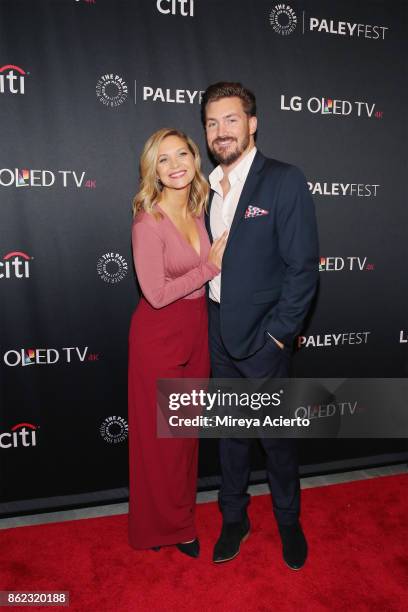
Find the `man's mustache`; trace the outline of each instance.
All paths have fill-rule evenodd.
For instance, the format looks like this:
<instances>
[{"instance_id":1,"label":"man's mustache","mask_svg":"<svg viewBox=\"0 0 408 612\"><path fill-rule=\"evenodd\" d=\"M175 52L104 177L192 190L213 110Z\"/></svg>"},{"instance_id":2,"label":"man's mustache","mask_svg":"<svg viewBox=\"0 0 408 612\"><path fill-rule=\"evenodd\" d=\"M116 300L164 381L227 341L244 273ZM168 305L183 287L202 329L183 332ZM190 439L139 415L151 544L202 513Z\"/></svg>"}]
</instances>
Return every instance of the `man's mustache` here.
<instances>
[{"instance_id":1,"label":"man's mustache","mask_svg":"<svg viewBox=\"0 0 408 612\"><path fill-rule=\"evenodd\" d=\"M222 137L224 138L218 137L220 138L215 139L212 144L214 145L219 144L223 144L221 143L232 141L237 142L237 139L233 137Z\"/></svg>"}]
</instances>

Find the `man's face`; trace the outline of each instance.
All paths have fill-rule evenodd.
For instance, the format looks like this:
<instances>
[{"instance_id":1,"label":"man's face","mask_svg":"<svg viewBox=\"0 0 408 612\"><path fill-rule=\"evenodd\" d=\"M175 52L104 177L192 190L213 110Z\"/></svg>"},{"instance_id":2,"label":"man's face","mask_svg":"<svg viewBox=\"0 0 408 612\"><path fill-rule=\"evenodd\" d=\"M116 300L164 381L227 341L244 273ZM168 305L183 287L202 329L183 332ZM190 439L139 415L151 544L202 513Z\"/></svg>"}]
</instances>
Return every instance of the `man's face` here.
<instances>
[{"instance_id":1,"label":"man's face","mask_svg":"<svg viewBox=\"0 0 408 612\"><path fill-rule=\"evenodd\" d=\"M238 160L246 151L251 142L253 145L253 136L256 132L257 122L256 117L249 117L244 111L241 99L237 97L226 97L208 104L205 111L206 115L205 129L208 147L216 160L221 164L225 166L229 166Z\"/></svg>"}]
</instances>

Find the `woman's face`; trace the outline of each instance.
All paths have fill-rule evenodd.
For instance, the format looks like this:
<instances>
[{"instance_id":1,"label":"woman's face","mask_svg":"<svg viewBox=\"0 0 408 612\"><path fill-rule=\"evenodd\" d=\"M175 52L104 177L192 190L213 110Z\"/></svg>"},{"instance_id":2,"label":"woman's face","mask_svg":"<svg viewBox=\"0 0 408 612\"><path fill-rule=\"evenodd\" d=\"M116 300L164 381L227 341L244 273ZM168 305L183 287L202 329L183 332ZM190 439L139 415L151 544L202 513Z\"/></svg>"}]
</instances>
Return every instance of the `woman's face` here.
<instances>
[{"instance_id":1,"label":"woman's face","mask_svg":"<svg viewBox=\"0 0 408 612\"><path fill-rule=\"evenodd\" d=\"M177 136L173 135L167 137L161 142L158 153L157 166L157 175L164 187L172 189L184 189L192 184L195 174L195 170L194 157L185 141Z\"/></svg>"}]
</instances>

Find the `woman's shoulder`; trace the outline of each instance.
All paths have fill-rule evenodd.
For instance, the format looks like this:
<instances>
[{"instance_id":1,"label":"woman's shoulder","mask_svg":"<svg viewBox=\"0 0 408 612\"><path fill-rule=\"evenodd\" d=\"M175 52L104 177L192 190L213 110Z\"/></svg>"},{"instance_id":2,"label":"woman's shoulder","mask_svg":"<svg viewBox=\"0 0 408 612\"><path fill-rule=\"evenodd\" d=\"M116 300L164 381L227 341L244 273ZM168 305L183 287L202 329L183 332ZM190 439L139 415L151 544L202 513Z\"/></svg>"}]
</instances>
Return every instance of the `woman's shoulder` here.
<instances>
[{"instance_id":1,"label":"woman's shoulder","mask_svg":"<svg viewBox=\"0 0 408 612\"><path fill-rule=\"evenodd\" d=\"M162 217L159 210L158 210L157 206L154 206L152 212L152 213L147 212L144 210L140 210L136 215L133 220L133 227L137 225L141 225L149 227L153 229L157 232L160 232L161 226Z\"/></svg>"}]
</instances>

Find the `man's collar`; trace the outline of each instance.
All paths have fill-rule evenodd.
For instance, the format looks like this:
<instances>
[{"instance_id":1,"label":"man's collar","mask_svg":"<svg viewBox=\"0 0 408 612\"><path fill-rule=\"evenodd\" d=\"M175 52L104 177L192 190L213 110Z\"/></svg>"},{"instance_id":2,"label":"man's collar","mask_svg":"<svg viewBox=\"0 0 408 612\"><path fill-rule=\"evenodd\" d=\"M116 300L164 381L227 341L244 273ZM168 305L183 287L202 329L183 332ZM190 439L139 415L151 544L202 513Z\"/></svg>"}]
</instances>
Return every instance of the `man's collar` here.
<instances>
[{"instance_id":1,"label":"man's collar","mask_svg":"<svg viewBox=\"0 0 408 612\"><path fill-rule=\"evenodd\" d=\"M228 174L230 185L232 185L238 180L245 180L248 174L251 165L255 157L257 150L258 149L254 146L243 158L235 168ZM209 175L209 180L211 188L215 191L218 191L217 187L218 187L224 175L223 170L219 164Z\"/></svg>"}]
</instances>

